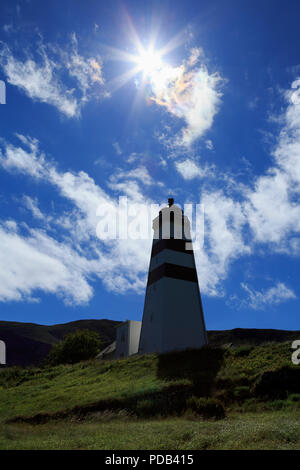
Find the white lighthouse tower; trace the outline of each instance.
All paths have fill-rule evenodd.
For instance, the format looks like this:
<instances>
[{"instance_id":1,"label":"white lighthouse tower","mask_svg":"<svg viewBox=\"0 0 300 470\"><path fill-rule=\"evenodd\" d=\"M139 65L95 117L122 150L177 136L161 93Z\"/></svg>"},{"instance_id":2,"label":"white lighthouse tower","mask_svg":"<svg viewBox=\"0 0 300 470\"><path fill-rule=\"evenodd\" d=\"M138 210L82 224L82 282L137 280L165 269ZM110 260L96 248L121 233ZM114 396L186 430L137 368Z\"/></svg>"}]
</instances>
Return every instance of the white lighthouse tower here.
<instances>
[{"instance_id":1,"label":"white lighthouse tower","mask_svg":"<svg viewBox=\"0 0 300 470\"><path fill-rule=\"evenodd\" d=\"M190 223L179 206L174 205L174 199L170 198L168 202L169 206L161 210L158 217L153 220L154 236L146 292L141 332L138 352L142 354L149 353L159 353L190 348L200 348L208 343L195 263L190 234Z\"/></svg>"}]
</instances>

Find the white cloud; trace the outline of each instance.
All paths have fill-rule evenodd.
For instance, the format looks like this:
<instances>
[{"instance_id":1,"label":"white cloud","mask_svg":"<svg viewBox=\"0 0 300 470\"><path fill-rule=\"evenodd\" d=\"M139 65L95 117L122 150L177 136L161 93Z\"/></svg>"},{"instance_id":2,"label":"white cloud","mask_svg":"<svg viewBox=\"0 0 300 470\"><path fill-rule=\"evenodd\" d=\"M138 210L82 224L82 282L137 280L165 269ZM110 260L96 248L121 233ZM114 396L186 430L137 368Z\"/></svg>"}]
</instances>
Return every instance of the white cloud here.
<instances>
[{"instance_id":1,"label":"white cloud","mask_svg":"<svg viewBox=\"0 0 300 470\"><path fill-rule=\"evenodd\" d=\"M207 192L202 199L205 212L205 233L206 245L203 252L197 252L196 257L199 269L200 286L212 295L220 293L220 281L226 278L230 263L241 256L257 250L257 243L264 244L270 252L276 252L299 256L300 250L300 103L291 100L292 91L287 94L289 102L284 118L284 124L273 153L274 163L264 175L257 177L252 188L248 186L239 187L237 182L232 181L238 189L239 201L220 192ZM294 293L285 287L283 283L278 283L275 287L257 294L244 284L244 288L248 289L250 304L277 303L286 298L293 298ZM177 168L187 180L198 176L198 168L193 164L181 165L176 164ZM246 231L250 226L251 232Z\"/></svg>"},{"instance_id":2,"label":"white cloud","mask_svg":"<svg viewBox=\"0 0 300 470\"><path fill-rule=\"evenodd\" d=\"M128 164L129 163L132 163L136 161L140 156L138 153L134 152L132 152L127 159Z\"/></svg>"},{"instance_id":3,"label":"white cloud","mask_svg":"<svg viewBox=\"0 0 300 470\"><path fill-rule=\"evenodd\" d=\"M151 80L153 95L151 99L161 106L165 107L169 113L184 120L185 124L180 134L173 141L174 146L190 146L195 140L204 135L207 130L212 126L214 118L219 108L221 96L219 89L222 80L219 74L215 73L210 74L204 64L199 65L198 60L200 56L200 51L193 49L189 58L181 66L175 67L164 65L155 73L151 74Z\"/></svg>"},{"instance_id":4,"label":"white cloud","mask_svg":"<svg viewBox=\"0 0 300 470\"><path fill-rule=\"evenodd\" d=\"M243 255L249 255L251 252L251 247L244 242L242 231L246 218L241 204L224 195L221 191L217 192L204 194L202 200L204 211L205 222L204 227L204 237L205 243L202 250L195 251L195 256L198 269L199 284L203 292L210 295L219 295L223 293L220 287L220 281L226 279L230 263Z\"/></svg>"},{"instance_id":5,"label":"white cloud","mask_svg":"<svg viewBox=\"0 0 300 470\"><path fill-rule=\"evenodd\" d=\"M31 99L52 105L67 117L78 117L80 114L81 107L89 98L88 93L94 83L103 84L102 66L100 59L91 57L85 58L78 53L78 46L76 37L73 33L71 40L71 46L62 49L50 45L46 47L43 43L38 44L37 53L35 59L27 54L23 60L17 59L5 44L0 51L1 64L8 83L16 86L26 93ZM75 89L68 88L64 83L63 76L66 71L74 81Z\"/></svg>"},{"instance_id":6,"label":"white cloud","mask_svg":"<svg viewBox=\"0 0 300 470\"><path fill-rule=\"evenodd\" d=\"M127 196L133 201L142 203L144 199L144 197L142 193L141 192L140 187L137 181L124 180L122 181L113 180L108 183L108 187L122 195L122 194Z\"/></svg>"},{"instance_id":7,"label":"white cloud","mask_svg":"<svg viewBox=\"0 0 300 470\"><path fill-rule=\"evenodd\" d=\"M120 146L118 142L115 142L112 144L114 149L117 154L117 155L121 155L122 153L121 147Z\"/></svg>"},{"instance_id":8,"label":"white cloud","mask_svg":"<svg viewBox=\"0 0 300 470\"><path fill-rule=\"evenodd\" d=\"M123 179L127 180L134 179L139 180L144 184L149 185L153 184L153 181L146 167L142 165L140 166L135 168L127 171L119 169L115 174L110 177L110 180L112 183Z\"/></svg>"},{"instance_id":9,"label":"white cloud","mask_svg":"<svg viewBox=\"0 0 300 470\"><path fill-rule=\"evenodd\" d=\"M141 190L140 185L141 184L148 186L154 185L162 187L165 185L159 181L154 181L147 169L143 164L133 169L128 170L124 170L118 169L115 173L111 175L107 184L109 188L117 192L128 196L131 200L133 202L143 203L145 196Z\"/></svg>"},{"instance_id":10,"label":"white cloud","mask_svg":"<svg viewBox=\"0 0 300 470\"><path fill-rule=\"evenodd\" d=\"M47 165L43 154L38 152L38 141L22 135L16 134L19 139L28 150L25 150L21 147L16 147L10 144L6 144L4 147L4 153L0 148L0 163L6 170L13 171L17 171L21 173L29 174L37 178L42 177L47 169Z\"/></svg>"},{"instance_id":11,"label":"white cloud","mask_svg":"<svg viewBox=\"0 0 300 470\"><path fill-rule=\"evenodd\" d=\"M84 172L75 173L58 171L54 165L45 159L44 155L39 150L37 141L18 136L27 149L6 144L1 155L0 164L8 170L26 173L34 178L49 183L59 191L60 195L70 201L74 208L59 217L46 216L45 221L53 227L59 226L66 231L62 242L58 242L43 231L34 230L27 227L30 232L30 237L25 237L15 233L3 234L9 248L8 253L12 253L14 245L22 247L16 251L19 260L15 268L12 263L12 271L18 272L18 277L8 276L9 284L3 284L1 298L20 300L29 298L36 289L61 295L67 302L82 303L88 300L92 294L90 279L101 279L106 288L120 294L131 290L142 293L145 285L152 239L142 240L99 240L96 236L96 229L99 219L97 212L99 205L110 204L114 207L118 204ZM124 185L123 192L121 187L116 188L123 194L128 194L130 203L147 202L137 182L148 176L141 166L131 173L132 180L128 186L128 179L117 184ZM37 217L43 215L32 198L26 198L26 205ZM14 221L10 221L4 226L11 231L16 227ZM35 261L31 264L29 256L22 256L22 252L31 253ZM49 271L43 270L45 261L49 262ZM27 273L31 268L34 272L31 277ZM45 283L48 275L50 279L49 286ZM38 275L40 269L42 272L40 282ZM142 220L147 219L145 213ZM27 279L22 280L23 274Z\"/></svg>"},{"instance_id":12,"label":"white cloud","mask_svg":"<svg viewBox=\"0 0 300 470\"><path fill-rule=\"evenodd\" d=\"M18 87L22 90L31 98L54 106L60 111L68 117L73 117L79 114L79 106L76 99L66 90L55 75L55 64L49 60L47 56L44 56L42 63L38 64L33 60L28 58L23 62L16 59L8 50L0 55L4 61L3 68L8 83Z\"/></svg>"},{"instance_id":13,"label":"white cloud","mask_svg":"<svg viewBox=\"0 0 300 470\"><path fill-rule=\"evenodd\" d=\"M254 233L256 240L263 242L273 242L278 244L292 231L300 232L300 207L297 203L293 203L291 199L291 181L286 172L275 168L269 171L269 175L260 177L256 182L254 190L248 192L248 203L246 203L249 223Z\"/></svg>"},{"instance_id":14,"label":"white cloud","mask_svg":"<svg viewBox=\"0 0 300 470\"><path fill-rule=\"evenodd\" d=\"M34 218L42 220L44 220L44 216L40 210L38 206L38 202L37 200L25 195L23 198L23 202L26 208L31 211L32 214Z\"/></svg>"},{"instance_id":15,"label":"white cloud","mask_svg":"<svg viewBox=\"0 0 300 470\"><path fill-rule=\"evenodd\" d=\"M271 251L300 256L300 104L291 100L291 93L286 94L289 102L284 118L284 124L273 153L274 163L265 174L256 178L253 187L245 186L240 188L237 182L233 182L238 190L239 203L234 197L225 196L220 192L207 192L202 199L205 211L205 235L207 245L202 252L195 254L198 260L200 284L212 294L220 292L218 288L219 282L227 277L228 269L231 262L241 256L257 250L257 243L264 244ZM285 289L281 282L276 287L250 298L262 301L263 294L268 302L278 303L279 296L292 296L289 290ZM182 166L181 171L186 180L198 176L198 169L193 165ZM252 229L250 234L246 228Z\"/></svg>"},{"instance_id":16,"label":"white cloud","mask_svg":"<svg viewBox=\"0 0 300 470\"><path fill-rule=\"evenodd\" d=\"M300 207L299 203L300 193L300 104L292 101L293 91L286 94L289 103L283 119L284 125L280 133L277 144L273 153L274 161L274 165L270 168L266 174L258 178L255 183L254 188L247 191L247 201L245 205L250 226L253 231L256 240L262 242L271 242L277 245L277 247L280 251L282 245L286 246L287 237L294 234L300 234Z\"/></svg>"},{"instance_id":17,"label":"white cloud","mask_svg":"<svg viewBox=\"0 0 300 470\"><path fill-rule=\"evenodd\" d=\"M296 299L296 296L292 290L287 287L284 283L278 282L274 287L260 291L256 291L250 288L247 284L243 283L241 284L242 288L246 291L247 295L247 300L243 300L243 305L251 308L257 310L262 310L268 306L277 305L288 300Z\"/></svg>"},{"instance_id":18,"label":"white cloud","mask_svg":"<svg viewBox=\"0 0 300 470\"><path fill-rule=\"evenodd\" d=\"M258 243L262 254L264 246L270 251L288 253L292 255L299 254L300 238L300 105L290 101L285 114L285 121L273 154L274 163L265 174L256 178L252 187L237 187L238 200L220 191L205 191L202 200L205 211L205 248L195 252L201 291L209 295L222 295L222 282L228 275L229 268L232 262L255 251ZM95 236L97 221L96 210L100 203L109 202L116 206L115 201L85 173L60 172L40 151L36 140L20 136L23 146L4 145L0 158L0 164L8 170L26 173L37 179L46 181L58 190L62 197L67 198L74 206L73 210L60 218L59 223L69 231L68 240L72 249L91 262L89 268L82 275L85 280L92 275L101 279L108 289L121 292L131 289L139 292L143 289L148 266L148 259L151 240L139 241L118 240L111 243L100 242ZM127 171L119 170L110 180L110 187L121 195L127 194L132 202L145 202L145 197L140 187L140 181L151 183L151 177L142 165L135 169ZM191 159L175 164L187 180L200 176L203 169ZM285 289L282 283L278 283L276 288L260 292L275 305L278 299L292 294ZM89 252L83 246L88 240Z\"/></svg>"},{"instance_id":19,"label":"white cloud","mask_svg":"<svg viewBox=\"0 0 300 470\"><path fill-rule=\"evenodd\" d=\"M17 223L13 220L7 220L2 224L11 232L16 232L18 229Z\"/></svg>"},{"instance_id":20,"label":"white cloud","mask_svg":"<svg viewBox=\"0 0 300 470\"><path fill-rule=\"evenodd\" d=\"M57 49L65 62L67 70L69 71L70 76L75 78L82 93L82 101L88 101L88 92L94 83L97 83L103 86L104 82L102 68L102 62L99 57L95 58L94 57L86 58L80 55L78 51L78 41L74 32L71 37L71 46L69 51L67 52L61 49Z\"/></svg>"},{"instance_id":21,"label":"white cloud","mask_svg":"<svg viewBox=\"0 0 300 470\"><path fill-rule=\"evenodd\" d=\"M182 175L185 180L190 180L196 178L202 178L207 177L213 175L213 173L214 167L205 165L204 167L200 167L195 161L188 158L180 162L175 162L175 165L178 172Z\"/></svg>"},{"instance_id":22,"label":"white cloud","mask_svg":"<svg viewBox=\"0 0 300 470\"><path fill-rule=\"evenodd\" d=\"M212 141L208 139L208 140L205 141L206 148L209 150L213 150L214 146L213 147L213 143Z\"/></svg>"},{"instance_id":23,"label":"white cloud","mask_svg":"<svg viewBox=\"0 0 300 470\"><path fill-rule=\"evenodd\" d=\"M32 293L39 290L48 293L55 293L64 298L66 302L83 303L88 301L92 295L92 289L86 280L84 274L88 269L88 261L82 258L68 246L64 244L60 244L43 233L38 231L32 231L31 235L27 237L21 236L5 224L0 226L0 242L1 246L0 259L0 301L18 301L26 299L31 299Z\"/></svg>"},{"instance_id":24,"label":"white cloud","mask_svg":"<svg viewBox=\"0 0 300 470\"><path fill-rule=\"evenodd\" d=\"M187 62L189 66L195 66L198 62L200 57L204 55L203 49L201 48L192 48L190 52L190 56Z\"/></svg>"},{"instance_id":25,"label":"white cloud","mask_svg":"<svg viewBox=\"0 0 300 470\"><path fill-rule=\"evenodd\" d=\"M228 182L230 193L238 195L238 200L233 196L226 196L220 191L207 191L203 196L201 201L204 205L205 217L205 243L204 250L195 252L200 284L203 292L212 295L221 295L222 291L220 282L226 278L231 263L242 256L255 252L258 242L263 255L263 243L269 252L296 255L300 255L300 104L290 100L292 92L287 94L289 102L284 118L284 125L278 139L277 145L273 153L274 163L265 174L256 178L252 187L238 184L231 176L228 181L224 175L223 182ZM174 165L186 180L202 176L202 169L193 160L187 159ZM276 287L262 293L269 303L278 303L279 297L283 299L285 295L293 297L290 291L285 289L281 282ZM256 299L262 303L262 296L257 295Z\"/></svg>"}]
</instances>

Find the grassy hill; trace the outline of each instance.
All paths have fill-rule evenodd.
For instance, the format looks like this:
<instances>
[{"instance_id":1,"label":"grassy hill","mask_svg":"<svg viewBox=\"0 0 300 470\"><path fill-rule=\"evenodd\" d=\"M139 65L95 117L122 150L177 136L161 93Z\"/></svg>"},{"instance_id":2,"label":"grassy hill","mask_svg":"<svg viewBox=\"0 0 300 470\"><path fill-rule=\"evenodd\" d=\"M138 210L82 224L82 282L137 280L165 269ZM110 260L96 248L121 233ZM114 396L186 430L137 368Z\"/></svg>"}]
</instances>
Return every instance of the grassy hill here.
<instances>
[{"instance_id":1,"label":"grassy hill","mask_svg":"<svg viewBox=\"0 0 300 470\"><path fill-rule=\"evenodd\" d=\"M158 355L134 356L126 359L103 362L91 361L49 368L7 368L0 371L0 448L85 448L126 449L269 448L300 448L300 367L291 365L291 340L257 345L244 345L230 349L215 347ZM226 344L231 335L225 334Z\"/></svg>"},{"instance_id":2,"label":"grassy hill","mask_svg":"<svg viewBox=\"0 0 300 470\"><path fill-rule=\"evenodd\" d=\"M51 325L42 325L31 323L0 321L0 338L7 344L7 365L20 365L24 366L33 365L37 365L45 358L52 346L54 344L63 339L66 334L74 332L79 329L88 329L98 332L102 341L103 348L115 340L115 329L119 322L105 319L99 320L90 319L86 320L81 320L63 324ZM292 341L300 338L300 332L268 329L233 329L235 330L211 331L208 332L209 342L212 346L221 346L225 344L232 344L233 346L250 345L259 345L268 342L275 342Z\"/></svg>"}]
</instances>

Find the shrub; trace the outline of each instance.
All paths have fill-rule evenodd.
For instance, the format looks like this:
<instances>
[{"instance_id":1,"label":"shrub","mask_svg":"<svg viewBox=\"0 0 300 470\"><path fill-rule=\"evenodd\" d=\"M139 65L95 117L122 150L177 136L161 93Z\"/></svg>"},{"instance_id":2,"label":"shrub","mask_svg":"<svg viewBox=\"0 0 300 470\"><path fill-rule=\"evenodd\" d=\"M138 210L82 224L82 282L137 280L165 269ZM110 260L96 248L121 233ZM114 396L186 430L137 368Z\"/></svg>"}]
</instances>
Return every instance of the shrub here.
<instances>
[{"instance_id":1,"label":"shrub","mask_svg":"<svg viewBox=\"0 0 300 470\"><path fill-rule=\"evenodd\" d=\"M136 405L136 415L139 417L150 417L161 413L162 410L159 402L158 404L157 401L153 399L143 399L145 400L140 400Z\"/></svg>"},{"instance_id":2,"label":"shrub","mask_svg":"<svg viewBox=\"0 0 300 470\"><path fill-rule=\"evenodd\" d=\"M283 409L287 403L286 404L286 400L278 399L271 401L267 404L269 409L276 411Z\"/></svg>"},{"instance_id":3,"label":"shrub","mask_svg":"<svg viewBox=\"0 0 300 470\"><path fill-rule=\"evenodd\" d=\"M290 400L288 401L295 402L300 402L300 393L295 393L297 394L290 394L288 398Z\"/></svg>"},{"instance_id":4,"label":"shrub","mask_svg":"<svg viewBox=\"0 0 300 470\"><path fill-rule=\"evenodd\" d=\"M259 402L253 397L248 399L247 399L243 402L239 408L239 411L242 412L255 412L260 411L261 413L262 404Z\"/></svg>"},{"instance_id":5,"label":"shrub","mask_svg":"<svg viewBox=\"0 0 300 470\"><path fill-rule=\"evenodd\" d=\"M188 409L190 409L194 412L206 418L210 418L221 419L225 417L225 411L223 406L221 402L215 399L211 398L197 397L193 396L188 399L186 404Z\"/></svg>"},{"instance_id":6,"label":"shrub","mask_svg":"<svg viewBox=\"0 0 300 470\"><path fill-rule=\"evenodd\" d=\"M240 346L232 351L232 354L236 357L247 357L253 349L253 347L251 346Z\"/></svg>"},{"instance_id":7,"label":"shrub","mask_svg":"<svg viewBox=\"0 0 300 470\"><path fill-rule=\"evenodd\" d=\"M254 384L252 391L255 396L272 399L279 398L286 398L289 393L300 393L300 369L294 368L290 366L284 366L278 369L266 371L259 376Z\"/></svg>"},{"instance_id":8,"label":"shrub","mask_svg":"<svg viewBox=\"0 0 300 470\"><path fill-rule=\"evenodd\" d=\"M175 415L180 415L185 410L186 406L186 400L183 396L179 395L171 394L169 396L162 394L162 395L145 399L140 400L136 403L135 412L138 417L166 416Z\"/></svg>"},{"instance_id":9,"label":"shrub","mask_svg":"<svg viewBox=\"0 0 300 470\"><path fill-rule=\"evenodd\" d=\"M250 397L250 387L248 386L236 386L234 390L234 398L236 398L238 400L243 400Z\"/></svg>"},{"instance_id":10,"label":"shrub","mask_svg":"<svg viewBox=\"0 0 300 470\"><path fill-rule=\"evenodd\" d=\"M79 330L74 333L66 335L64 341L53 346L45 361L45 364L53 365L64 364L73 364L83 360L87 360L95 357L100 348L100 341L98 333L88 330Z\"/></svg>"}]
</instances>

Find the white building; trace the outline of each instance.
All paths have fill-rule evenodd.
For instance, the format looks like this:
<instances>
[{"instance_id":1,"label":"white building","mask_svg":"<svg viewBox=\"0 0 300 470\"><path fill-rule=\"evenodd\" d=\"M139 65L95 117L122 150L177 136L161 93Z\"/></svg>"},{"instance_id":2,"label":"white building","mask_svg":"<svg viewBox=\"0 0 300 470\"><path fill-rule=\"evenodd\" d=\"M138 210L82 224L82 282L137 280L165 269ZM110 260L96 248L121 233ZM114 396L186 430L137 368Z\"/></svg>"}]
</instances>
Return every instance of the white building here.
<instances>
[{"instance_id":1,"label":"white building","mask_svg":"<svg viewBox=\"0 0 300 470\"><path fill-rule=\"evenodd\" d=\"M116 343L115 358L126 357L138 353L139 342L141 329L141 322L137 321L127 320L127 321L117 326L116 339Z\"/></svg>"}]
</instances>

